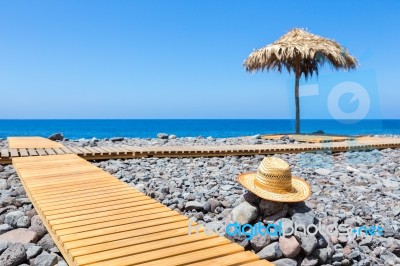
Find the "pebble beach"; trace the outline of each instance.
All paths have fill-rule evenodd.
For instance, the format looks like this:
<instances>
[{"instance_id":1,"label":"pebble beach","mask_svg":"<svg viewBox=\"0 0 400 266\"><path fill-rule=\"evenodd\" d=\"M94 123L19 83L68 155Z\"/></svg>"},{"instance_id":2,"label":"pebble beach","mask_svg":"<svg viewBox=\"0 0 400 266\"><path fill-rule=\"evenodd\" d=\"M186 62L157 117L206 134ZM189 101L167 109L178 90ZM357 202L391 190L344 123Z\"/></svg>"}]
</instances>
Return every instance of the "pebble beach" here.
<instances>
[{"instance_id":1,"label":"pebble beach","mask_svg":"<svg viewBox=\"0 0 400 266\"><path fill-rule=\"evenodd\" d=\"M324 153L275 154L290 164L293 175L303 178L310 184L312 191L311 197L302 203L274 204L261 199L244 189L236 180L238 175L245 172L255 172L264 156L235 156L204 158L147 158L93 162L97 166L165 205L191 218L201 224L211 224L221 232L228 223L242 217L246 223L255 224L259 222L265 225L278 222L285 224L295 223L333 225L347 224L353 227L380 225L384 228L384 236L357 236L353 237L331 236L322 234L308 235L301 231L296 231L289 237L256 236L249 240L242 236L226 236L245 248L278 265L400 265L400 149L377 150L345 152L332 154ZM16 173L11 165L0 166L0 265L67 265L48 234L25 192ZM162 145L230 145L280 143L297 143L292 139L286 137L276 140L265 140L258 136L242 138L178 138L172 135L159 135L158 138L149 139L127 138L64 140L61 144L71 147L133 145L137 146ZM0 141L0 147L7 147L6 141Z\"/></svg>"}]
</instances>

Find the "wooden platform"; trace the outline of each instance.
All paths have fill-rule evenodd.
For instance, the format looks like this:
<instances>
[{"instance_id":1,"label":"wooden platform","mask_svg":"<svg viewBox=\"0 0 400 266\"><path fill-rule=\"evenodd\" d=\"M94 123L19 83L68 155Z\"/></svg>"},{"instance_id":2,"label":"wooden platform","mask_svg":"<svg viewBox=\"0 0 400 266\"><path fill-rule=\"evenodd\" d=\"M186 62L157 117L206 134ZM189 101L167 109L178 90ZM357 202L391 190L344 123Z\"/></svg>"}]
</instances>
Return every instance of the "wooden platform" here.
<instances>
[{"instance_id":1,"label":"wooden platform","mask_svg":"<svg viewBox=\"0 0 400 266\"><path fill-rule=\"evenodd\" d=\"M326 135L318 135L312 134L308 135L302 134L288 134L285 136L287 136L299 142L316 143L337 142L348 141L357 139L357 137L353 136L348 136ZM280 134L275 134L271 135L263 135L262 138L265 139L276 140L281 139L281 138L286 135Z\"/></svg>"},{"instance_id":2,"label":"wooden platform","mask_svg":"<svg viewBox=\"0 0 400 266\"><path fill-rule=\"evenodd\" d=\"M12 149L25 148L59 148L63 147L63 145L54 141L41 137L8 137L7 139L9 146Z\"/></svg>"},{"instance_id":3,"label":"wooden platform","mask_svg":"<svg viewBox=\"0 0 400 266\"><path fill-rule=\"evenodd\" d=\"M400 138L385 138L361 137L354 140L330 142L290 144L269 144L247 145L196 146L149 146L145 147L131 146L111 146L89 147L65 147L59 143L38 137L32 137L32 144L27 136L22 138L14 137L9 139L10 149L0 149L0 164L7 164L11 163L11 159L15 157L41 156L71 154L75 154L87 160L96 160L119 159L150 157L202 157L225 156L231 156L236 155L241 156L262 154L267 155L282 153L290 153L313 152L323 151L330 152L340 152L352 150L363 150L393 148L400 148ZM38 146L43 145L43 147Z\"/></svg>"},{"instance_id":4,"label":"wooden platform","mask_svg":"<svg viewBox=\"0 0 400 266\"><path fill-rule=\"evenodd\" d=\"M50 234L69 265L214 265L273 265L265 260L260 261L257 255L250 252L245 252L242 247L214 234L206 235L201 229L198 236L193 228L192 235L188 234L188 218L168 208L119 180L76 155L56 155L13 158L13 164L28 195Z\"/></svg>"}]
</instances>

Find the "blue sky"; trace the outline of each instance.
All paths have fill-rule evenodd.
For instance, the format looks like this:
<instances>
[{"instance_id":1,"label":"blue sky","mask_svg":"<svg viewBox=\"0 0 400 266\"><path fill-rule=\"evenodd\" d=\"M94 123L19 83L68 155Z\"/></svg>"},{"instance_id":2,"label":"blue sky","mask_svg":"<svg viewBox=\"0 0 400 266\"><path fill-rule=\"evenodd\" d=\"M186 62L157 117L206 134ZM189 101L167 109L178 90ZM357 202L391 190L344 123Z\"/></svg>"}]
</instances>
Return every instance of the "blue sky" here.
<instances>
[{"instance_id":1,"label":"blue sky","mask_svg":"<svg viewBox=\"0 0 400 266\"><path fill-rule=\"evenodd\" d=\"M332 87L323 80L353 81L368 82L365 86L371 93L371 105L380 109L369 118L400 118L399 98L400 52L399 18L400 1L305 1L295 4L290 1L183 1L0 1L0 118L294 118L293 107L293 77L287 74L267 73L250 74L245 72L242 62L254 48L259 48L274 41L293 27L307 28L310 32L339 41L360 61L357 77L341 72L333 72L328 68L321 70L319 79L311 79L308 84L319 83L319 90L326 90L316 96L302 97L302 118L331 118L327 110L326 97ZM344 105L360 104L344 97Z\"/></svg>"}]
</instances>

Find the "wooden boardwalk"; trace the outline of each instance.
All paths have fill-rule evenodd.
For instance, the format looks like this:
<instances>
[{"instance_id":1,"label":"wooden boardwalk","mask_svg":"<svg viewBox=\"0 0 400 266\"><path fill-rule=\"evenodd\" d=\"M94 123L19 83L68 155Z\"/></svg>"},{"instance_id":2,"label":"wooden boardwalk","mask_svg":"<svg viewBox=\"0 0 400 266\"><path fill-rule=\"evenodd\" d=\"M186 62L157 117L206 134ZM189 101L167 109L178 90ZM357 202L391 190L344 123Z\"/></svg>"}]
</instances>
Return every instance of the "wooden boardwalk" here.
<instances>
[{"instance_id":1,"label":"wooden boardwalk","mask_svg":"<svg viewBox=\"0 0 400 266\"><path fill-rule=\"evenodd\" d=\"M287 136L299 142L317 143L330 142L336 142L354 140L358 137L352 136L346 136L326 135L317 135L311 134L313 135L293 134L288 134L285 136ZM275 134L271 135L265 135L261 137L264 139L277 140L283 137L284 135L280 134Z\"/></svg>"},{"instance_id":2,"label":"wooden boardwalk","mask_svg":"<svg viewBox=\"0 0 400 266\"><path fill-rule=\"evenodd\" d=\"M74 154L60 155L36 156L13 158L13 164L33 204L53 239L69 265L250 265L273 265L265 260L260 261L257 255L250 252L245 252L242 247L214 234L209 236L201 230L198 235L193 228L192 234L188 234L188 218L168 208Z\"/></svg>"},{"instance_id":3,"label":"wooden boardwalk","mask_svg":"<svg viewBox=\"0 0 400 266\"><path fill-rule=\"evenodd\" d=\"M9 139L9 149L0 149L0 164L10 164L13 157L43 156L52 155L75 154L87 160L125 159L130 158L155 157L197 157L228 156L237 155L241 156L261 154L266 155L281 153L290 153L313 152L323 151L330 152L339 152L353 150L362 150L392 148L400 148L400 138L384 138L362 137L355 140L340 141L325 143L276 144L240 145L204 146L149 146L145 147L133 146L111 146L89 147L66 147L58 143L40 137L24 138L13 137Z\"/></svg>"}]
</instances>

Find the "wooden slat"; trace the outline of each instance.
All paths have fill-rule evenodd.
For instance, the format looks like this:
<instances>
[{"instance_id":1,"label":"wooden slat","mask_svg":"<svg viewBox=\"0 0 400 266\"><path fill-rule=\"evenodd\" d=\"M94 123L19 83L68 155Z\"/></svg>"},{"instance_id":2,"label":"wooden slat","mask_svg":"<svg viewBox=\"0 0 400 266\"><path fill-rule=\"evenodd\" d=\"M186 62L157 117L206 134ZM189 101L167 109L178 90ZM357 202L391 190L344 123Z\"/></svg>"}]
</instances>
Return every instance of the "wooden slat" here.
<instances>
[{"instance_id":1,"label":"wooden slat","mask_svg":"<svg viewBox=\"0 0 400 266\"><path fill-rule=\"evenodd\" d=\"M142 150L140 147L134 146L122 146L123 149L129 152L134 153L139 151Z\"/></svg>"},{"instance_id":2,"label":"wooden slat","mask_svg":"<svg viewBox=\"0 0 400 266\"><path fill-rule=\"evenodd\" d=\"M105 208L110 206L115 207L116 204L121 206L124 204L130 204L130 206L134 206L146 201L151 200L145 196L135 197L132 194L131 197L127 199L113 200L106 201L104 204L103 202L87 205L80 205L75 207L63 208L53 208L47 209L47 208L43 210L44 214L48 216L52 216L61 214L66 216L66 217L80 214L97 212L99 208Z\"/></svg>"},{"instance_id":3,"label":"wooden slat","mask_svg":"<svg viewBox=\"0 0 400 266\"><path fill-rule=\"evenodd\" d=\"M184 248L188 246L188 245L199 244L199 245L204 244L208 241L217 245L224 242L226 243L228 242L223 241L215 235L208 236L204 233L200 233L196 238L195 242L193 237L187 234L186 235L170 238L163 240L158 240L153 242L134 245L134 251L131 246L115 249L111 252L103 252L95 253L99 256L93 256L92 254L76 257L76 261L82 265L89 264L95 264L104 265L104 261L112 263L115 265L124 265L125 262L122 263L118 262L121 260L120 257L128 256L133 257L135 256L139 261L132 260L128 263L135 263L140 262L140 254L146 254L148 257L151 253L152 258L148 258L147 260L157 258L150 251L163 252L163 249L171 249L175 248L171 253L180 248ZM175 263L169 262L160 265L180 265ZM237 245L234 245L238 251L242 251L242 248ZM110 259L120 260L114 262Z\"/></svg>"},{"instance_id":4,"label":"wooden slat","mask_svg":"<svg viewBox=\"0 0 400 266\"><path fill-rule=\"evenodd\" d=\"M98 222L97 219L94 224L82 225L78 227L62 229L55 229L58 235L62 236L70 234L76 234L85 233L89 231L97 230L105 228L109 226L113 226L114 227L118 226L121 228L126 225L138 224L143 223L143 224L148 223L152 225L153 223L157 225L170 222L168 221L180 221L184 220L178 213L169 211L162 212L158 212L147 215L136 217L131 217L115 220L111 220L102 222ZM132 227L127 231L133 229L138 227ZM159 219L162 223L156 223ZM112 232L116 232L117 228L113 228L116 230ZM124 215L125 218L128 215Z\"/></svg>"},{"instance_id":5,"label":"wooden slat","mask_svg":"<svg viewBox=\"0 0 400 266\"><path fill-rule=\"evenodd\" d=\"M121 153L125 153L125 154L131 151L128 151L130 150L125 149L122 147L116 146L114 146L111 148Z\"/></svg>"},{"instance_id":6,"label":"wooden slat","mask_svg":"<svg viewBox=\"0 0 400 266\"><path fill-rule=\"evenodd\" d=\"M69 198L79 198L91 195L93 191L95 195L100 193L105 194L112 193L115 191L120 192L127 189L122 187L118 183L101 182L97 182L94 184L90 184L90 187L86 187L81 184L78 186L68 186L68 193L63 191L63 194ZM63 199L63 197L59 195L59 191L47 191L43 189L45 187L38 187L31 190L38 194L37 199L46 199L54 201L57 201L57 199ZM83 196L82 193L86 193ZM84 183L89 183L88 181ZM56 186L53 187L56 188Z\"/></svg>"},{"instance_id":7,"label":"wooden slat","mask_svg":"<svg viewBox=\"0 0 400 266\"><path fill-rule=\"evenodd\" d=\"M148 234L160 233L168 231L170 232L172 231L184 229L188 232L188 221L180 221L178 222L166 224L163 224L149 228L142 228L138 230L132 230L110 234L108 235L103 235L95 237L88 239L84 239L77 241L68 242L64 243L67 250L71 249L95 245L108 242L114 241L118 241L124 239L143 237L150 235Z\"/></svg>"},{"instance_id":8,"label":"wooden slat","mask_svg":"<svg viewBox=\"0 0 400 266\"><path fill-rule=\"evenodd\" d=\"M32 148L28 148L29 157L30 156L37 156L38 154L36 150Z\"/></svg>"},{"instance_id":9,"label":"wooden slat","mask_svg":"<svg viewBox=\"0 0 400 266\"><path fill-rule=\"evenodd\" d=\"M223 257L232 254L236 255L240 253L249 256L254 257L247 253L243 252L243 248L235 244L227 244L205 249L201 249L200 247L198 251L196 251L182 254L166 258L138 264L144 266L152 266L175 265L191 265L199 261L204 262L210 261L212 262L206 265L225 265L223 264L212 263L214 258Z\"/></svg>"},{"instance_id":10,"label":"wooden slat","mask_svg":"<svg viewBox=\"0 0 400 266\"><path fill-rule=\"evenodd\" d=\"M136 207L132 207L129 209L123 211L125 212L121 212L110 217L108 216L97 217L88 219L71 222L60 223L53 226L53 229L57 231L58 230L73 228L89 225L99 224L103 222L110 222L116 220L120 220L125 218L138 217L146 217L150 215L166 212L170 213L170 209L167 208L163 205L156 203L152 204ZM137 211L132 211L134 209ZM185 233L187 234L187 229Z\"/></svg>"},{"instance_id":11,"label":"wooden slat","mask_svg":"<svg viewBox=\"0 0 400 266\"><path fill-rule=\"evenodd\" d=\"M83 155L92 154L90 153L92 152L87 149L83 147L76 147L76 149L80 150L83 154Z\"/></svg>"},{"instance_id":12,"label":"wooden slat","mask_svg":"<svg viewBox=\"0 0 400 266\"><path fill-rule=\"evenodd\" d=\"M19 157L18 149L14 148L10 149L11 158L12 157Z\"/></svg>"},{"instance_id":13,"label":"wooden slat","mask_svg":"<svg viewBox=\"0 0 400 266\"><path fill-rule=\"evenodd\" d=\"M93 194L99 193L108 194L116 192L123 192L130 188L127 186L123 186L118 182L113 182L107 181L103 179L97 180L94 178L85 177L78 180L74 182L73 179L70 180L61 184L53 182L46 182L45 186L41 184L35 180L30 182L35 185L31 185L31 189L37 196L37 200L50 200L53 202L62 201L64 195L69 198L76 198L87 197ZM109 188L107 191L107 185Z\"/></svg>"},{"instance_id":14,"label":"wooden slat","mask_svg":"<svg viewBox=\"0 0 400 266\"><path fill-rule=\"evenodd\" d=\"M230 241L221 237L219 237L184 244L184 245L175 246L159 249L153 252L143 252L135 255L135 250L131 247L132 255L125 256L113 259L108 259L101 261L93 263L85 263L84 265L92 266L94 265L98 266L103 265L103 266L116 265L127 265L143 263L153 260L160 259L168 257L172 255L178 255L213 247L217 247L222 245L226 245L230 243ZM236 244L231 244L236 247L236 252L244 249ZM99 260L104 258L97 256L93 253L92 258ZM151 246L155 243L148 243L148 248L151 249ZM115 254L116 250L107 253L111 255ZM175 264L163 264L166 265L177 265Z\"/></svg>"},{"instance_id":15,"label":"wooden slat","mask_svg":"<svg viewBox=\"0 0 400 266\"><path fill-rule=\"evenodd\" d=\"M89 151L90 151L92 155L96 155L101 154L99 152L91 147L84 147Z\"/></svg>"},{"instance_id":16,"label":"wooden slat","mask_svg":"<svg viewBox=\"0 0 400 266\"><path fill-rule=\"evenodd\" d=\"M61 147L61 148L64 152L66 154L73 154L73 152L67 147Z\"/></svg>"},{"instance_id":17,"label":"wooden slat","mask_svg":"<svg viewBox=\"0 0 400 266\"><path fill-rule=\"evenodd\" d=\"M143 244L147 243L154 242L166 239L170 239L175 237L186 236L188 235L188 227L184 228L179 228L172 230L164 231L160 232L156 232L140 236L130 237L132 236L118 240L97 244L75 248L71 249L70 252L76 257L78 257L91 254L124 247L134 246L139 244ZM196 233L196 229L192 229L191 233L194 234ZM202 228L198 230L199 233L204 231Z\"/></svg>"},{"instance_id":18,"label":"wooden slat","mask_svg":"<svg viewBox=\"0 0 400 266\"><path fill-rule=\"evenodd\" d=\"M9 150L7 149L1 149L0 151L2 159L3 158L9 158L10 156Z\"/></svg>"},{"instance_id":19,"label":"wooden slat","mask_svg":"<svg viewBox=\"0 0 400 266\"><path fill-rule=\"evenodd\" d=\"M106 151L101 149L102 148L96 147L91 147L95 152L102 155L102 154L107 153Z\"/></svg>"},{"instance_id":20,"label":"wooden slat","mask_svg":"<svg viewBox=\"0 0 400 266\"><path fill-rule=\"evenodd\" d=\"M95 172L99 172L94 169L89 168L85 168L84 166L82 167L76 167L73 169L72 169L70 173L65 173L65 171L63 172L61 168L49 169L47 169L47 172L42 174L42 169L39 169L31 172L32 174L30 178L37 177L35 176L48 177L52 177L58 174L60 175L64 175L68 174L71 175L82 174L87 173L87 174Z\"/></svg>"},{"instance_id":21,"label":"wooden slat","mask_svg":"<svg viewBox=\"0 0 400 266\"><path fill-rule=\"evenodd\" d=\"M53 150L54 150L56 154L61 155L66 153L62 150L64 149L58 148L53 148Z\"/></svg>"},{"instance_id":22,"label":"wooden slat","mask_svg":"<svg viewBox=\"0 0 400 266\"><path fill-rule=\"evenodd\" d=\"M44 149L48 155L56 155L56 152L51 148L44 148Z\"/></svg>"},{"instance_id":23,"label":"wooden slat","mask_svg":"<svg viewBox=\"0 0 400 266\"><path fill-rule=\"evenodd\" d=\"M58 213L51 215L47 214L46 216L49 221L67 218L75 217L87 214L94 214L100 212L104 212L112 210L116 210L131 207L138 206L155 203L156 201L149 198L145 200L136 202L129 202L122 204L102 207L86 210L77 211L65 213ZM124 229L128 229L126 228L121 228ZM73 237L75 236L70 236Z\"/></svg>"},{"instance_id":24,"label":"wooden slat","mask_svg":"<svg viewBox=\"0 0 400 266\"><path fill-rule=\"evenodd\" d=\"M19 149L18 150L19 154L23 157L25 157L29 156L28 151L27 149L21 148Z\"/></svg>"},{"instance_id":25,"label":"wooden slat","mask_svg":"<svg viewBox=\"0 0 400 266\"><path fill-rule=\"evenodd\" d=\"M49 210L64 209L74 207L83 206L86 208L92 204L97 203L107 202L114 201L122 199L137 197L141 197L144 195L140 193L136 193L134 196L129 190L121 190L123 191L118 191L112 194L106 194L102 195L103 197L104 198L96 197L87 197L79 199L64 201L60 201L56 203L55 202L51 202L47 204L44 203L40 206L42 206L42 210ZM83 205L88 205L86 206Z\"/></svg>"},{"instance_id":26,"label":"wooden slat","mask_svg":"<svg viewBox=\"0 0 400 266\"><path fill-rule=\"evenodd\" d=\"M117 149L113 148L115 147L106 146L102 146L102 149L108 151L108 152L117 154L121 153L121 151Z\"/></svg>"},{"instance_id":27,"label":"wooden slat","mask_svg":"<svg viewBox=\"0 0 400 266\"><path fill-rule=\"evenodd\" d=\"M116 153L116 151L115 150L110 148L111 147L103 146L101 147L100 148L110 154L110 155Z\"/></svg>"},{"instance_id":28,"label":"wooden slat","mask_svg":"<svg viewBox=\"0 0 400 266\"><path fill-rule=\"evenodd\" d=\"M102 179L98 180L95 175L89 173L82 173L86 175L90 174L90 176L86 176L78 179L74 177L69 178L69 177L61 181L56 180L51 178L47 178L43 181L32 179L32 183L31 188L36 194L42 194L47 195L56 194L54 190L60 193L64 193L74 191L75 189L80 190L87 190L86 184L90 185L89 189L98 184L101 185L105 184L109 185L111 190L113 186L120 185L117 183L110 184L110 182L106 182Z\"/></svg>"},{"instance_id":29,"label":"wooden slat","mask_svg":"<svg viewBox=\"0 0 400 266\"><path fill-rule=\"evenodd\" d=\"M60 229L67 228L71 225L77 225L86 224L89 220L93 222L93 219L97 221L97 219L102 222L102 219L110 218L110 216L116 215L122 215L126 214L129 215L129 213L136 212L142 213L142 211L148 211L152 210L157 209L157 210L153 212L157 212L159 207L166 207L158 203L152 203L143 205L135 206L130 206L123 208L112 210L108 210L91 214L86 214L75 216L51 220L50 223L53 226L54 230ZM114 239L109 235L105 238L107 239L115 240L119 239L124 238L128 235L123 235ZM101 243L105 239L101 239L98 243ZM95 239L91 239L92 243ZM78 245L81 246L86 246L84 245ZM112 235L116 235L115 233ZM186 224L187 227L187 221Z\"/></svg>"},{"instance_id":30,"label":"wooden slat","mask_svg":"<svg viewBox=\"0 0 400 266\"><path fill-rule=\"evenodd\" d=\"M75 154L79 155L83 155L84 153L82 150L77 147L70 147L69 149L75 153Z\"/></svg>"},{"instance_id":31,"label":"wooden slat","mask_svg":"<svg viewBox=\"0 0 400 266\"><path fill-rule=\"evenodd\" d=\"M36 150L40 156L44 156L47 155L47 154L43 148L37 148Z\"/></svg>"},{"instance_id":32,"label":"wooden slat","mask_svg":"<svg viewBox=\"0 0 400 266\"><path fill-rule=\"evenodd\" d=\"M83 152L79 149L75 147L69 147L70 150L75 154L79 155L83 155L85 153Z\"/></svg>"}]
</instances>

